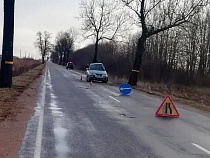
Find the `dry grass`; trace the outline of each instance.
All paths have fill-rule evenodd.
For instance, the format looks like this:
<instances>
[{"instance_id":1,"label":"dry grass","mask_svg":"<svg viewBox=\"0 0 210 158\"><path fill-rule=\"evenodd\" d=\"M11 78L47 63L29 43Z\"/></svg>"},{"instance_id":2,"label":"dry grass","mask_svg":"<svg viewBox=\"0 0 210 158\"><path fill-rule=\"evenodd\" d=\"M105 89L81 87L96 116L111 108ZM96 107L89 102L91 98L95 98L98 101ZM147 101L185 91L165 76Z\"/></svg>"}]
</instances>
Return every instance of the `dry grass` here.
<instances>
[{"instance_id":1,"label":"dry grass","mask_svg":"<svg viewBox=\"0 0 210 158\"><path fill-rule=\"evenodd\" d=\"M30 84L41 74L44 67L44 65L39 65L39 66L26 72L19 76L13 77L13 84L12 88L8 88L0 89L0 120L4 120L8 115L14 115L11 111L14 107L15 109L15 103L14 105L17 96L19 96L27 87Z\"/></svg>"},{"instance_id":2,"label":"dry grass","mask_svg":"<svg viewBox=\"0 0 210 158\"><path fill-rule=\"evenodd\" d=\"M36 67L41 64L41 61L37 60L30 59L26 58L24 59L14 58L13 72L13 76L17 76L20 75L25 72L28 71L28 70L33 68Z\"/></svg>"}]
</instances>

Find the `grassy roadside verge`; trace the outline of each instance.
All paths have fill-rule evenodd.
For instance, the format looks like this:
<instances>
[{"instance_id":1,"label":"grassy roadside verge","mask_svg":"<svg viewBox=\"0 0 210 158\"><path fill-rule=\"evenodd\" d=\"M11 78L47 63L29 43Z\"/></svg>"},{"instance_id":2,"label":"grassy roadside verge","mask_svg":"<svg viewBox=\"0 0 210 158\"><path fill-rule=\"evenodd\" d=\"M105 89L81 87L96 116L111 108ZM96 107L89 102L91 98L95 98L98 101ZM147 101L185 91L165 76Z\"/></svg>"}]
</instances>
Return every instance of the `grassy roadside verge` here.
<instances>
[{"instance_id":1,"label":"grassy roadside verge","mask_svg":"<svg viewBox=\"0 0 210 158\"><path fill-rule=\"evenodd\" d=\"M8 117L6 116L13 115L11 111L14 107L15 109L15 103L16 97L20 95L28 86L29 85L34 82L34 80L42 74L42 71L45 65L40 65L36 67L35 68L28 71L19 76L13 77L13 84L12 88L6 88L0 89L0 121L1 121Z\"/></svg>"}]
</instances>

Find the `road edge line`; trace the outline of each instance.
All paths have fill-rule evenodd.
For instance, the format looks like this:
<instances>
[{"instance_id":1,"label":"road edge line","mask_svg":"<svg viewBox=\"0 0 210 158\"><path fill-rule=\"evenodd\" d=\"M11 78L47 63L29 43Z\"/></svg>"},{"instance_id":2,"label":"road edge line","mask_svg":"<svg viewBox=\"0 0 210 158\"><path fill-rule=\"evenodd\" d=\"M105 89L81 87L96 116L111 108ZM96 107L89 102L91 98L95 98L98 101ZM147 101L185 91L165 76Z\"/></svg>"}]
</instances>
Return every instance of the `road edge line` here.
<instances>
[{"instance_id":1,"label":"road edge line","mask_svg":"<svg viewBox=\"0 0 210 158\"><path fill-rule=\"evenodd\" d=\"M45 95L42 95L41 102L40 102L41 104L40 105L41 107L38 126L36 140L35 145L34 158L40 158L41 154L41 150L42 138L43 127L44 113L45 98L46 92L46 81L47 73L49 70L49 68L47 72L47 70L45 70L44 79L41 86L42 86L42 93Z\"/></svg>"}]
</instances>

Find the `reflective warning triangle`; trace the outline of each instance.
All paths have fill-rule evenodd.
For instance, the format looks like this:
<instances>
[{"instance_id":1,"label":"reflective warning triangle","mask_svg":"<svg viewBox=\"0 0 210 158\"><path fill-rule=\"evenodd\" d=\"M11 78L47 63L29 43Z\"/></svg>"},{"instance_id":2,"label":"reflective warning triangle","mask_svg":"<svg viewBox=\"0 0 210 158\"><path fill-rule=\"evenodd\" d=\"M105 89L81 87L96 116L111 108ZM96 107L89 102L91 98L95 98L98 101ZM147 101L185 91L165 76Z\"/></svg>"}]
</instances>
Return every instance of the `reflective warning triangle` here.
<instances>
[{"instance_id":1,"label":"reflective warning triangle","mask_svg":"<svg viewBox=\"0 0 210 158\"><path fill-rule=\"evenodd\" d=\"M161 104L157 110L155 114L157 116L173 117L179 117L179 114L175 106L170 97L171 96L166 96L164 100Z\"/></svg>"}]
</instances>

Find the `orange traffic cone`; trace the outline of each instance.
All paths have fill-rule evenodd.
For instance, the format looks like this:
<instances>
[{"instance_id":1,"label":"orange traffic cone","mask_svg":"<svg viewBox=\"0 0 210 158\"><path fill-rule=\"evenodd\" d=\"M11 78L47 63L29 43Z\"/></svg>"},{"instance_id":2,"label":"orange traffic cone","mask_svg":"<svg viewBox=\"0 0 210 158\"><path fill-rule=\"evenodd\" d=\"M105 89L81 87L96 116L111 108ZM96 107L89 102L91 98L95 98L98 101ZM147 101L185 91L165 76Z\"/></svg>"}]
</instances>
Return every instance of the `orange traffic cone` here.
<instances>
[{"instance_id":1,"label":"orange traffic cone","mask_svg":"<svg viewBox=\"0 0 210 158\"><path fill-rule=\"evenodd\" d=\"M81 74L80 80L82 81L82 76Z\"/></svg>"}]
</instances>

